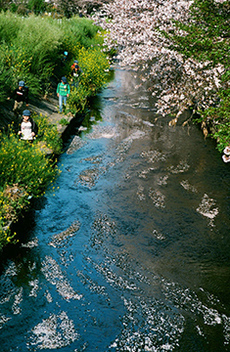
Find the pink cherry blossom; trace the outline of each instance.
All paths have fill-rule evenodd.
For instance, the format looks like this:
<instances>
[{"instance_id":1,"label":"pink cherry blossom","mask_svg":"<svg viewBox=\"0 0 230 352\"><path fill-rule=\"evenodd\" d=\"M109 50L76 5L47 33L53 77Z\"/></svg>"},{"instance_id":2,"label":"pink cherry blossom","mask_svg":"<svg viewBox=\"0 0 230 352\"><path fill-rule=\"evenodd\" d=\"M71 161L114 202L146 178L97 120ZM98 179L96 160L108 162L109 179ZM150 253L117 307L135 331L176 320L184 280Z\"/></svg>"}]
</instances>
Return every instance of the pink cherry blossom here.
<instances>
[{"instance_id":1,"label":"pink cherry blossom","mask_svg":"<svg viewBox=\"0 0 230 352\"><path fill-rule=\"evenodd\" d=\"M190 14L189 9L193 1L177 0L115 0L103 5L100 11L95 13L92 17L95 23L100 25L106 32L105 41L105 47L110 49L115 47L118 51L117 57L121 65L130 67L141 72L143 82L147 80L151 83L152 94L158 98L156 105L158 114L164 116L170 113L174 113L177 119L183 112L190 107L194 107L194 112L200 109L204 109L216 102L218 89L221 87L221 77L224 72L224 67L219 64L213 68L210 62L199 62L191 58L187 59L176 51L171 49L171 42L162 34L162 30L168 33L173 29L181 36L186 35L183 31L176 29L173 22L175 20L185 23L192 21Z\"/></svg>"}]
</instances>

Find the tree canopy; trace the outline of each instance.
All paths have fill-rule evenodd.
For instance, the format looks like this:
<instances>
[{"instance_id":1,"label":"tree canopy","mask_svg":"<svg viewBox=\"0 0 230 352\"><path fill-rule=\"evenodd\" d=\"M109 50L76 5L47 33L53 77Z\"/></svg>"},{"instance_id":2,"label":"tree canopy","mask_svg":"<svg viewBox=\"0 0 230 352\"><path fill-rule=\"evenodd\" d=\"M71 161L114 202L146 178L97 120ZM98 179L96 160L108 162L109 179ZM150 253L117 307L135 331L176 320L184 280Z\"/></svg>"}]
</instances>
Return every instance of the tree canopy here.
<instances>
[{"instance_id":1,"label":"tree canopy","mask_svg":"<svg viewBox=\"0 0 230 352\"><path fill-rule=\"evenodd\" d=\"M115 47L119 52L118 57L122 64L131 66L135 69L142 69L142 81L148 80L151 84L152 94L157 96L157 112L163 116L170 114L174 115L174 125L184 110L192 108L194 113L199 113L205 121L209 121L214 116L219 116L218 109L223 113L223 104L228 108L225 102L228 95L229 67L229 56L230 50L229 35L230 3L225 0L197 0L191 1L165 0L123 0L115 0L102 7L101 11L94 15L95 22L100 24L108 33L106 44L110 47ZM230 142L226 140L221 146L222 149L225 143ZM209 113L212 107L212 117ZM229 111L225 116L229 116Z\"/></svg>"}]
</instances>

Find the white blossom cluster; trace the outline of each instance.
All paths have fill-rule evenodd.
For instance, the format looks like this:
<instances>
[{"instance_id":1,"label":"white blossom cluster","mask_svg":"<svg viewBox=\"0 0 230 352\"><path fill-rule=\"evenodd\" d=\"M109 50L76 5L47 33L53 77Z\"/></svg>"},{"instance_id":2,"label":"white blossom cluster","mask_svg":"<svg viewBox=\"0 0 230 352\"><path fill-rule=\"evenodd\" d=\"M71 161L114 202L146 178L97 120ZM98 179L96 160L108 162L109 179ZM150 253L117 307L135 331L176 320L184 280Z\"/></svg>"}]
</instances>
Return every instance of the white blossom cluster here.
<instances>
[{"instance_id":1,"label":"white blossom cluster","mask_svg":"<svg viewBox=\"0 0 230 352\"><path fill-rule=\"evenodd\" d=\"M153 95L157 95L159 98L157 103L158 113L164 116L169 113L174 113L178 116L186 109L191 106L197 109L204 109L216 102L217 98L217 92L221 84L220 78L224 71L223 67L219 65L213 69L209 62L200 63L192 59L186 59L180 54L170 48L170 40L165 37L160 31L164 31L168 33L175 28L173 20L177 20L184 23L188 23L192 21L189 15L189 9L193 1L186 0L113 0L103 6L100 11L94 14L93 19L95 23L100 25L108 33L105 39L105 45L109 48L115 48L119 51L118 58L121 65L130 66L137 70L141 68L143 72L143 81L149 80L151 82ZM178 29L176 33L182 36L187 34Z\"/></svg>"}]
</instances>

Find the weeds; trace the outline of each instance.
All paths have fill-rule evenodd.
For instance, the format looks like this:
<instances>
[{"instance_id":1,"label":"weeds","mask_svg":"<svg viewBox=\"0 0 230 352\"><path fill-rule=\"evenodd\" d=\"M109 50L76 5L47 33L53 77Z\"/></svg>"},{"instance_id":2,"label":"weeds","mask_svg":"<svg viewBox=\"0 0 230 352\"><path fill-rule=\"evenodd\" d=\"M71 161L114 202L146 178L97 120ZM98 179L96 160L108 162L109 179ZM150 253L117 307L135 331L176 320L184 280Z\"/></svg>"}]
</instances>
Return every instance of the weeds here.
<instances>
[{"instance_id":1,"label":"weeds","mask_svg":"<svg viewBox=\"0 0 230 352\"><path fill-rule=\"evenodd\" d=\"M0 211L0 249L8 241L13 238L8 231L9 224L16 220L17 217L20 212L27 207L30 202L30 199L42 196L50 183L53 182L59 173L59 171L55 163L48 159L41 149L36 143L32 144L26 141L19 140L12 131L8 135L4 134L0 135L0 191L0 202L1 206Z\"/></svg>"}]
</instances>

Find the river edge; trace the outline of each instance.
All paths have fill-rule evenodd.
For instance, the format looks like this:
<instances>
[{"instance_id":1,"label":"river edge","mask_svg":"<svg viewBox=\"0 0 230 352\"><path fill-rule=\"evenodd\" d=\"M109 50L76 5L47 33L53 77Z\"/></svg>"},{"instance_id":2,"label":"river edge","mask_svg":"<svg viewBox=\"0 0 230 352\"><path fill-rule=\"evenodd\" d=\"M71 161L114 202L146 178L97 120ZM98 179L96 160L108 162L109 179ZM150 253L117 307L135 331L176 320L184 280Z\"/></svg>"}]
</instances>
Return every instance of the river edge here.
<instances>
[{"instance_id":1,"label":"river edge","mask_svg":"<svg viewBox=\"0 0 230 352\"><path fill-rule=\"evenodd\" d=\"M64 143L69 135L69 131L73 128L81 127L80 126L84 118L84 112L74 115L70 113L65 115L64 113L60 114L58 111L58 99L53 96L51 96L46 99L44 97L37 99L31 98L28 108L32 114L34 113L38 115L45 116L47 117L48 121L51 125L56 125L58 134ZM12 110L12 102L6 102L0 106L0 112L1 116L0 125L1 128L7 130L12 123L15 122L15 116ZM17 213L13 220L9 220L9 221L3 228L4 233L12 233L12 229L17 222L23 217L24 217L24 213L28 212L31 209L32 199L28 204ZM45 143L41 141L40 145L43 153L49 158L57 158L53 150L47 147ZM21 199L24 198L24 194L18 195L17 202L19 204ZM65 118L65 124L60 123ZM9 244L12 242L10 240Z\"/></svg>"}]
</instances>

